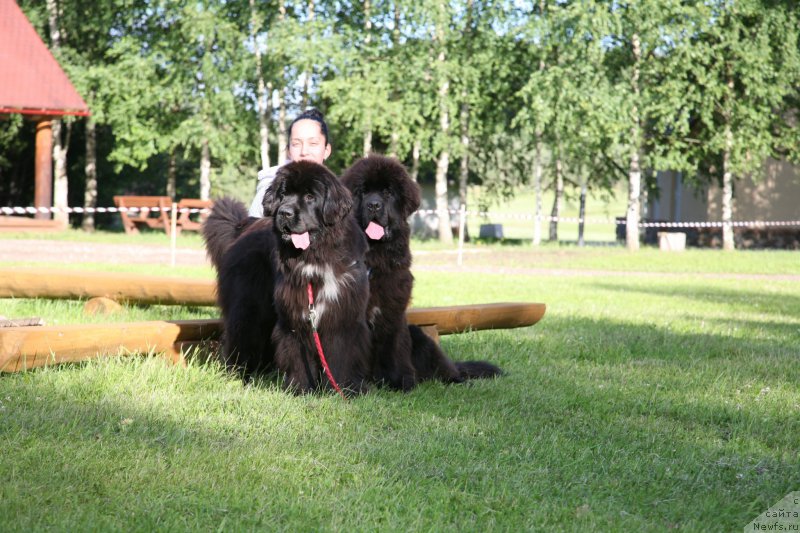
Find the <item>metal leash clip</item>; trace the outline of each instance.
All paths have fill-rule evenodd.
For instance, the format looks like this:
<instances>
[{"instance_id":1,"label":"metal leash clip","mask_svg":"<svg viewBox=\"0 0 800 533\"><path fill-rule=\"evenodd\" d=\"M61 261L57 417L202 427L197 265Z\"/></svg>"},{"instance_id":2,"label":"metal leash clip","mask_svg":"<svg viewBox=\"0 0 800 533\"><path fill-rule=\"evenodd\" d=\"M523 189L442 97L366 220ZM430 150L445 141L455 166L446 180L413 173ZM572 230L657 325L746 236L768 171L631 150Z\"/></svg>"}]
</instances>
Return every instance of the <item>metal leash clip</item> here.
<instances>
[{"instance_id":1,"label":"metal leash clip","mask_svg":"<svg viewBox=\"0 0 800 533\"><path fill-rule=\"evenodd\" d=\"M308 319L313 331L317 331L318 317L316 311L312 303L309 306L309 312Z\"/></svg>"}]
</instances>

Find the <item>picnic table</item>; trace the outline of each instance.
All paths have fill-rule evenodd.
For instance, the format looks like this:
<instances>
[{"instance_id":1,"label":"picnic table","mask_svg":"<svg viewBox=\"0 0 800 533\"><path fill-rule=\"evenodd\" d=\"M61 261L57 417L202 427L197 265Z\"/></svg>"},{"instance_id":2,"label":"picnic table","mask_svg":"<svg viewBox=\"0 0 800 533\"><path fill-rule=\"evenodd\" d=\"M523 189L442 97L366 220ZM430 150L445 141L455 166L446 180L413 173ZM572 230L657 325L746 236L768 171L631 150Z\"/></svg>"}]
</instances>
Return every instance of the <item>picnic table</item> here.
<instances>
[{"instance_id":1,"label":"picnic table","mask_svg":"<svg viewBox=\"0 0 800 533\"><path fill-rule=\"evenodd\" d=\"M190 198L181 200L175 204L170 196L151 196L119 195L114 197L114 202L119 211L126 234L139 234L140 228L163 229L167 235L171 235L171 223L170 214L174 204L179 214L176 220L176 233L179 234L182 230L193 231L199 231L208 214L208 210L213 206L213 201Z\"/></svg>"}]
</instances>

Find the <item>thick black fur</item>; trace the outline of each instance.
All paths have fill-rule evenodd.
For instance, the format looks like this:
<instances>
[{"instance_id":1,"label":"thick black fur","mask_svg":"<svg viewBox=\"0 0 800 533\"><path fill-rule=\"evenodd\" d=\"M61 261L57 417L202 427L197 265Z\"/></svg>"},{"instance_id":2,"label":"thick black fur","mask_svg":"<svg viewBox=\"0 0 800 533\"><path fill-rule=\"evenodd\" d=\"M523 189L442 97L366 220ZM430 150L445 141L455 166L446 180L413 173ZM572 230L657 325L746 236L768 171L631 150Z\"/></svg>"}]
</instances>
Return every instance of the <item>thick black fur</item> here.
<instances>
[{"instance_id":1,"label":"thick black fur","mask_svg":"<svg viewBox=\"0 0 800 533\"><path fill-rule=\"evenodd\" d=\"M408 218L420 205L419 188L399 162L388 157L373 155L355 162L341 177L342 183L353 193L354 213L363 231L372 221L384 228L384 236L379 240L370 239L366 260L370 273L370 297L368 312L373 338L373 379L396 389L409 390L422 380L437 379L446 382L461 382L467 379L489 377L501 374L501 370L493 364L482 361L452 362L438 345L419 328L408 324L405 313L411 297L413 278L410 270L412 259L409 245L410 233Z\"/></svg>"},{"instance_id":2,"label":"thick black fur","mask_svg":"<svg viewBox=\"0 0 800 533\"><path fill-rule=\"evenodd\" d=\"M222 354L229 369L242 370L246 375L275 369L274 352L270 337L277 321L277 315L272 304L276 266L276 240L270 219L249 219L245 205L230 199L222 199L215 202L212 212L203 227L203 234L209 256L217 271L217 299L223 318L223 337Z\"/></svg>"},{"instance_id":3,"label":"thick black fur","mask_svg":"<svg viewBox=\"0 0 800 533\"><path fill-rule=\"evenodd\" d=\"M350 193L328 169L315 163L300 161L282 167L264 197L264 214L273 219L276 259L274 302L278 320L272 335L276 365L285 376L285 386L298 392L307 392L319 388L330 388L315 347L309 316L308 283L313 287L318 330L325 357L339 386L351 393L365 392L369 375L371 341L366 312L369 296L369 281L364 259L367 248L366 238L351 213L352 202ZM294 247L291 235L309 232L310 245L304 250Z\"/></svg>"},{"instance_id":4,"label":"thick black fur","mask_svg":"<svg viewBox=\"0 0 800 533\"><path fill-rule=\"evenodd\" d=\"M223 257L235 240L244 232L245 228L257 220L257 218L249 217L248 210L242 202L228 197L224 197L215 201L211 211L201 230L205 243L208 256L216 270L219 271Z\"/></svg>"}]
</instances>

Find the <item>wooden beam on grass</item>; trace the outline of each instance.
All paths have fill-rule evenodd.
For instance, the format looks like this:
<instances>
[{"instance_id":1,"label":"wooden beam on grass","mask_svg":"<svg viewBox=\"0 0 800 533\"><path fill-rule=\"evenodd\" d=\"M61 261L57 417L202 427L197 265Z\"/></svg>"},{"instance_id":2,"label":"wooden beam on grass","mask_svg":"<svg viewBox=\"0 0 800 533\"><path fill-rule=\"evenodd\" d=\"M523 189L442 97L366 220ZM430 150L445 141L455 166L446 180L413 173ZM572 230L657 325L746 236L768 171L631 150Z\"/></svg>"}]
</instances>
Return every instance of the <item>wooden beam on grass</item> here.
<instances>
[{"instance_id":1,"label":"wooden beam on grass","mask_svg":"<svg viewBox=\"0 0 800 533\"><path fill-rule=\"evenodd\" d=\"M217 319L210 320L156 321L131 323L75 325L30 328L24 327L0 328L0 372L16 372L56 363L77 362L120 353L163 353L176 363L182 360L181 347L202 341L219 339L223 324ZM439 334L455 333L470 330L514 328L533 325L541 319L547 307L540 303L496 303L490 304L408 309L407 314L410 323L426 327L434 326Z\"/></svg>"},{"instance_id":2,"label":"wooden beam on grass","mask_svg":"<svg viewBox=\"0 0 800 533\"><path fill-rule=\"evenodd\" d=\"M538 322L543 316L546 310L546 305L541 303L491 303L485 304L422 308L410 308L407 312L408 321L413 324L420 325L435 325L439 335L458 333L473 330L506 329L529 326Z\"/></svg>"},{"instance_id":3,"label":"wooden beam on grass","mask_svg":"<svg viewBox=\"0 0 800 533\"><path fill-rule=\"evenodd\" d=\"M27 327L12 327L0 329L0 372L17 372L52 364L84 361L109 355L133 353L162 353L175 362L180 362L182 355L174 349L175 344L187 341L218 338L221 324L219 320L188 320L184 321L152 321L128 323L49 326L31 328Z\"/></svg>"},{"instance_id":4,"label":"wooden beam on grass","mask_svg":"<svg viewBox=\"0 0 800 533\"><path fill-rule=\"evenodd\" d=\"M114 273L22 268L2 268L0 272L0 298L9 298L88 299L98 297L104 297L120 302L140 304L187 305L205 306L216 304L216 281L206 279L190 279L174 277L139 275L128 273Z\"/></svg>"}]
</instances>

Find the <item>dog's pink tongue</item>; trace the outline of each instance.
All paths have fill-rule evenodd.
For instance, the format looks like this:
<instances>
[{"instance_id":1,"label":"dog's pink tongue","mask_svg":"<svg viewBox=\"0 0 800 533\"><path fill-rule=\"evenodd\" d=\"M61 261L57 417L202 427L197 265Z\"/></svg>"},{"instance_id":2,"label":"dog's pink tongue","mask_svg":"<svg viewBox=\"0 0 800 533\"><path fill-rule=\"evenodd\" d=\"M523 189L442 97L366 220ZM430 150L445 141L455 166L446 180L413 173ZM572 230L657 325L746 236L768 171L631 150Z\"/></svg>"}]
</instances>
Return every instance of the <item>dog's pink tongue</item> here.
<instances>
[{"instance_id":1,"label":"dog's pink tongue","mask_svg":"<svg viewBox=\"0 0 800 533\"><path fill-rule=\"evenodd\" d=\"M309 232L305 232L301 234L291 234L291 238L293 245L297 248L304 250L310 246Z\"/></svg>"},{"instance_id":2,"label":"dog's pink tongue","mask_svg":"<svg viewBox=\"0 0 800 533\"><path fill-rule=\"evenodd\" d=\"M384 236L385 232L383 227L379 225L374 222L370 222L365 231L367 235L370 239L376 240L380 240Z\"/></svg>"}]
</instances>

